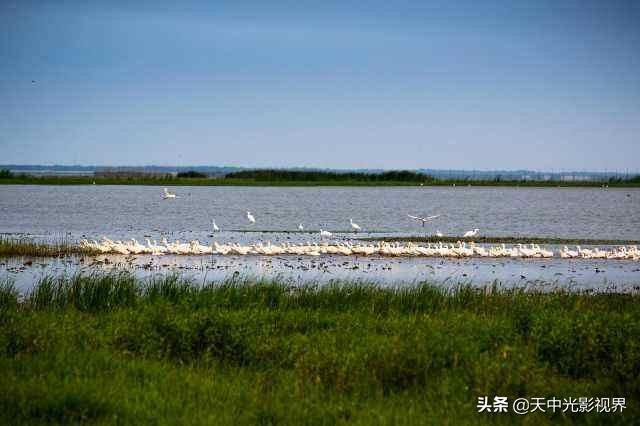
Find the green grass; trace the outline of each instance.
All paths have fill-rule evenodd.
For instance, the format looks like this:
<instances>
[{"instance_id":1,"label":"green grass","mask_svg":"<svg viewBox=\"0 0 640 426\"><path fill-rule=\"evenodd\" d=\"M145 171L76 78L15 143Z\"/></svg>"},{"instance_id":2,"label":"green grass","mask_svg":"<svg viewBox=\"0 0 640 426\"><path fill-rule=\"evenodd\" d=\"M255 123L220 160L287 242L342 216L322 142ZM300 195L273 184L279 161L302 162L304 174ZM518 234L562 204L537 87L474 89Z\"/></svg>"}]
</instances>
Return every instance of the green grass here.
<instances>
[{"instance_id":1,"label":"green grass","mask_svg":"<svg viewBox=\"0 0 640 426\"><path fill-rule=\"evenodd\" d=\"M604 239L590 239L570 238L548 237L510 236L505 237L485 236L479 236L468 238L457 236L450 236L438 237L434 235L427 235L423 236L408 236L386 237L362 237L361 240L368 241L403 242L426 243L435 243L439 242L454 243L461 241L491 244L515 244L519 243L528 244L533 243L537 244L574 245L635 245L640 244L640 241L636 240Z\"/></svg>"},{"instance_id":2,"label":"green grass","mask_svg":"<svg viewBox=\"0 0 640 426\"><path fill-rule=\"evenodd\" d=\"M95 254L90 250L79 247L78 245L64 240L54 243L48 243L38 242L28 238L14 238L0 237L0 257L5 256L25 256L48 257L54 257L73 254Z\"/></svg>"},{"instance_id":3,"label":"green grass","mask_svg":"<svg viewBox=\"0 0 640 426\"><path fill-rule=\"evenodd\" d=\"M149 424L427 424L550 423L634 424L640 413L640 296L629 294L543 293L462 287L449 291L425 285L387 289L361 283L335 283L331 286L296 286L243 279L199 286L172 275L141 281L127 274L42 278L32 292L20 298L9 282L0 286L0 423L13 424ZM477 414L477 396L541 397L625 396L628 408L622 414L532 414L528 416Z\"/></svg>"}]
</instances>

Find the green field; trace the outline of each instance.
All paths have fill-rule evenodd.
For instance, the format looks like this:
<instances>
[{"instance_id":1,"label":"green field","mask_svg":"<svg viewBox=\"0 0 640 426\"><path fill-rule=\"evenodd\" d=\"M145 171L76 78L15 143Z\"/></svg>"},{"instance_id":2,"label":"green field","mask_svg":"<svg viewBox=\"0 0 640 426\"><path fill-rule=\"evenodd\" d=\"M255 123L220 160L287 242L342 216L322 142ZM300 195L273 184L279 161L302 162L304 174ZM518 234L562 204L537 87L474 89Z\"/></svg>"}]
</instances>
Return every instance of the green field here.
<instances>
[{"instance_id":1,"label":"green field","mask_svg":"<svg viewBox=\"0 0 640 426\"><path fill-rule=\"evenodd\" d=\"M245 280L198 286L171 275L141 282L129 275L99 275L41 279L30 294L21 297L8 281L0 289L0 423L9 424L362 424L502 424L601 423L635 424L640 413L640 296L628 294L583 294L501 291L495 288L442 290L425 284L410 288L384 288L358 283L338 283L325 287L293 287L280 283ZM497 395L510 397L626 397L627 409L621 413L537 413L526 415L477 413L477 397Z\"/></svg>"}]
</instances>

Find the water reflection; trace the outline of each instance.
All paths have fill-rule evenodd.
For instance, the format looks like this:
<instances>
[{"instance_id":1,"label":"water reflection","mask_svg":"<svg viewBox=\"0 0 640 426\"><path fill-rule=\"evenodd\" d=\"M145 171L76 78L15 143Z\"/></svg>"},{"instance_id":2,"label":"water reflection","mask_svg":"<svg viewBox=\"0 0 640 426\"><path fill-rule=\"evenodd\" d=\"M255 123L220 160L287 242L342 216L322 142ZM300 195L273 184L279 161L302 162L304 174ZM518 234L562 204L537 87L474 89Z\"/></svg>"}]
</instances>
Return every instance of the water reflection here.
<instances>
[{"instance_id":1,"label":"water reflection","mask_svg":"<svg viewBox=\"0 0 640 426\"><path fill-rule=\"evenodd\" d=\"M425 281L440 285L470 284L482 286L496 281L508 287L517 286L552 288L630 291L639 286L640 265L633 261L537 259L487 259L481 258L459 259L425 258L352 257L334 256L311 257L303 256L161 256L131 256L103 255L94 257L86 256L72 256L52 259L24 258L10 258L0 260L0 276L12 279L23 292L28 291L37 279L48 274L52 275L100 272L129 271L140 277L148 277L155 274L174 273L182 274L198 282L219 281L234 275L284 279L298 283L313 282L326 283L332 280L358 280L388 285L410 284Z\"/></svg>"}]
</instances>

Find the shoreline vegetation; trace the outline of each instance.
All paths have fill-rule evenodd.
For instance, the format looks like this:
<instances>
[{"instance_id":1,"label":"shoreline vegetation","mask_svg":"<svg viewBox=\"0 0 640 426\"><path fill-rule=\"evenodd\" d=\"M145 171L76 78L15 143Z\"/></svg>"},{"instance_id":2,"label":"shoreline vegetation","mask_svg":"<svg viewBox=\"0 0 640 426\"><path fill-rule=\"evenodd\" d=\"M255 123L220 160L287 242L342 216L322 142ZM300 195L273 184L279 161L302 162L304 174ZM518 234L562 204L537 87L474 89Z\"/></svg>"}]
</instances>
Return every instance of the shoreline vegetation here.
<instances>
[{"instance_id":1,"label":"shoreline vegetation","mask_svg":"<svg viewBox=\"0 0 640 426\"><path fill-rule=\"evenodd\" d=\"M384 242L442 243L472 242L483 244L514 244L521 243L526 244L577 245L581 245L586 247L594 245L620 246L639 245L640 241L630 240L584 239L572 239L537 237L480 237L468 238L460 237L412 236L400 237L358 237L357 240L375 242L379 241ZM29 238L15 238L0 236L0 257L18 257L22 256L37 257L57 257L73 255L99 255L103 253L66 240L50 243L35 241ZM249 231L253 232L278 232L276 231Z\"/></svg>"},{"instance_id":2,"label":"shoreline vegetation","mask_svg":"<svg viewBox=\"0 0 640 426\"><path fill-rule=\"evenodd\" d=\"M0 257L15 256L48 257L57 257L77 254L90 255L100 254L99 253L83 247L70 241L62 240L58 242L49 243L39 242L29 238L11 238L0 236Z\"/></svg>"},{"instance_id":3,"label":"shoreline vegetation","mask_svg":"<svg viewBox=\"0 0 640 426\"><path fill-rule=\"evenodd\" d=\"M538 412L527 414L527 421L537 424L631 424L640 414L640 406L634 403L640 396L640 305L639 294L544 292L461 286L444 290L426 283L413 287L382 287L360 282L336 282L328 287L242 278L202 285L173 275L142 279L125 273L42 277L28 294L21 295L10 281L0 285L0 423L13 424L150 424L463 424L512 424L523 419L513 413L477 413L478 397L533 398L626 397L626 408L622 413Z\"/></svg>"},{"instance_id":4,"label":"shoreline vegetation","mask_svg":"<svg viewBox=\"0 0 640 426\"><path fill-rule=\"evenodd\" d=\"M365 186L488 186L521 187L640 187L640 176L635 176L624 179L620 178L611 178L605 181L512 180L506 180L499 177L489 180L463 179L443 179L412 171L392 171L377 173L274 170L267 169L232 172L221 176L210 176L194 171L180 173L176 175L162 174L110 174L91 176L37 176L25 174L14 174L6 170L0 170L0 184L61 185L137 185L160 186Z\"/></svg>"}]
</instances>

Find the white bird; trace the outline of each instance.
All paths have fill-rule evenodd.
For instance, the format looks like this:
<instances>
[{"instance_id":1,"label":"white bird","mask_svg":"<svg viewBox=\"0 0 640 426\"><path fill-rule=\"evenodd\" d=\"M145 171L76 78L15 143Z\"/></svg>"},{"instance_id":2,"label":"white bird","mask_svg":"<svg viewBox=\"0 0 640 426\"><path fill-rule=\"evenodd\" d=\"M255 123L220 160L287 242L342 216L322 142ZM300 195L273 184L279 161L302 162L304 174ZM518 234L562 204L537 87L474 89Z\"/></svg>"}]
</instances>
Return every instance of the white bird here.
<instances>
[{"instance_id":1,"label":"white bird","mask_svg":"<svg viewBox=\"0 0 640 426\"><path fill-rule=\"evenodd\" d=\"M304 229L304 227L302 223L301 222L298 226L298 230L301 231L305 230Z\"/></svg>"},{"instance_id":2,"label":"white bird","mask_svg":"<svg viewBox=\"0 0 640 426\"><path fill-rule=\"evenodd\" d=\"M352 219L350 219L350 224L355 233L361 230L361 228L358 224L354 223Z\"/></svg>"},{"instance_id":3,"label":"white bird","mask_svg":"<svg viewBox=\"0 0 640 426\"><path fill-rule=\"evenodd\" d=\"M479 234L479 230L480 229L476 228L472 231L468 231L462 236L465 238L473 237Z\"/></svg>"},{"instance_id":4,"label":"white bird","mask_svg":"<svg viewBox=\"0 0 640 426\"><path fill-rule=\"evenodd\" d=\"M436 215L425 217L421 217L415 216L408 214L408 217L412 218L412 219L421 221L424 228L425 224L425 223L439 217L441 215Z\"/></svg>"},{"instance_id":5,"label":"white bird","mask_svg":"<svg viewBox=\"0 0 640 426\"><path fill-rule=\"evenodd\" d=\"M249 255L253 254L272 255L284 254L318 256L322 254L367 256L377 254L383 256L436 256L460 258L474 256L495 258L499 257L522 258L554 258L554 252L533 243L527 244L520 243L509 248L504 243L499 246L487 247L477 246L473 242L467 243L460 241L455 244L445 244L441 242L433 245L429 243L426 247L411 243L406 244L381 242L375 245L355 243L310 243L273 245L269 240L265 246L261 243L242 246L238 243L221 245L212 240L212 246L200 244L197 239L184 244L178 240L170 243L164 236L160 244L146 238L146 245L140 244L134 239L127 241L113 241L103 236L101 242L94 240L90 242L84 239L79 242L81 248L97 252L130 255L148 254L153 255L171 254L176 255L200 255L207 254L228 255ZM640 251L636 245L627 247L623 246L609 250L603 250L599 248L585 249L579 246L572 250L565 246L558 252L562 259L583 258L628 259L640 260ZM320 229L320 237L331 237L333 233Z\"/></svg>"},{"instance_id":6,"label":"white bird","mask_svg":"<svg viewBox=\"0 0 640 426\"><path fill-rule=\"evenodd\" d=\"M579 256L579 252L577 250L575 251L571 251L566 245L560 250L560 254L561 258L575 258Z\"/></svg>"},{"instance_id":7,"label":"white bird","mask_svg":"<svg viewBox=\"0 0 640 426\"><path fill-rule=\"evenodd\" d=\"M246 216L250 223L252 223L252 224L256 222L255 217L248 211L247 210L247 214Z\"/></svg>"},{"instance_id":8,"label":"white bird","mask_svg":"<svg viewBox=\"0 0 640 426\"><path fill-rule=\"evenodd\" d=\"M214 219L212 222L213 231L215 232L219 232L220 230L215 221Z\"/></svg>"},{"instance_id":9,"label":"white bird","mask_svg":"<svg viewBox=\"0 0 640 426\"><path fill-rule=\"evenodd\" d=\"M438 230L436 232L436 236L438 237L442 237L444 236L443 233Z\"/></svg>"},{"instance_id":10,"label":"white bird","mask_svg":"<svg viewBox=\"0 0 640 426\"><path fill-rule=\"evenodd\" d=\"M176 194L174 193L169 192L167 188L164 188L163 193L163 199L167 199L176 198Z\"/></svg>"}]
</instances>

